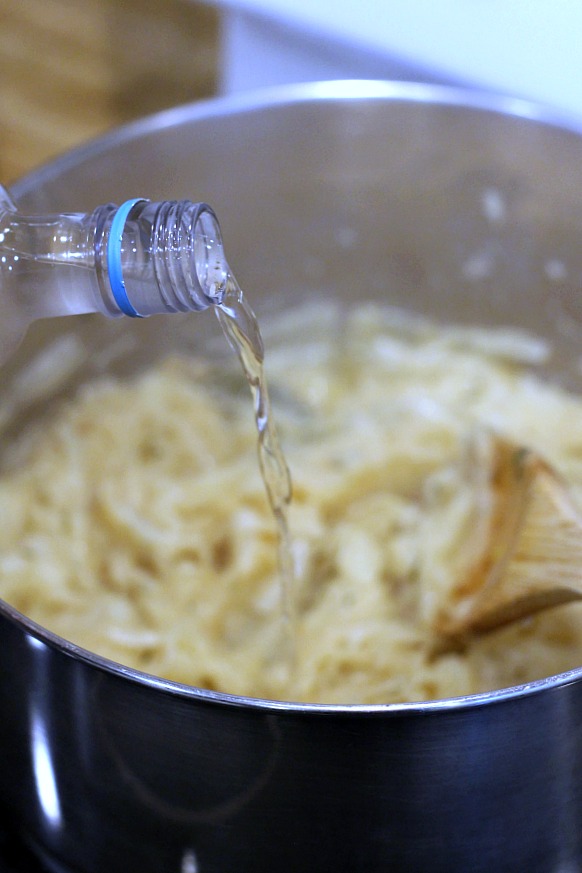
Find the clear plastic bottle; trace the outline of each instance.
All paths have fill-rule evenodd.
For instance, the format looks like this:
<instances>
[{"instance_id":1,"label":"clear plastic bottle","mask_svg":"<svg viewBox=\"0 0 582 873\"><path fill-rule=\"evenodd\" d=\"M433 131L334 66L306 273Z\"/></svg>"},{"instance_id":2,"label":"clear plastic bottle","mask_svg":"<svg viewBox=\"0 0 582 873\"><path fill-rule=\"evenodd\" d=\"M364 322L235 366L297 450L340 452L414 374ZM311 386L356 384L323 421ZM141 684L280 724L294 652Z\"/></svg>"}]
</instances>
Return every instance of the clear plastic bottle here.
<instances>
[{"instance_id":1,"label":"clear plastic bottle","mask_svg":"<svg viewBox=\"0 0 582 873\"><path fill-rule=\"evenodd\" d=\"M98 312L110 317L122 316L143 317L155 314L200 310L222 303L228 285L229 269L224 254L220 229L216 216L208 204L185 201L150 202L144 199L129 200L119 207L113 204L104 205L87 214L28 215L19 213L8 192L0 186L0 361L5 359L16 347L31 322L42 317Z\"/></svg>"}]
</instances>

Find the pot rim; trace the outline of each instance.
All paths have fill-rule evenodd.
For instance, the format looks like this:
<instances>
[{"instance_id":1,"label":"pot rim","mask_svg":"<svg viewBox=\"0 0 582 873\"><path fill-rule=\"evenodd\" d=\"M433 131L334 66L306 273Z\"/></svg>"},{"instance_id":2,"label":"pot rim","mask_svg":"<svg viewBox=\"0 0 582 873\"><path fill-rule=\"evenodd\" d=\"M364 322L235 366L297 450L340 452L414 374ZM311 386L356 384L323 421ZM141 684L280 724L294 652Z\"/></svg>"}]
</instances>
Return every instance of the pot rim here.
<instances>
[{"instance_id":1,"label":"pot rim","mask_svg":"<svg viewBox=\"0 0 582 873\"><path fill-rule=\"evenodd\" d=\"M16 200L59 176L63 172L102 154L113 147L161 130L179 126L185 121L193 122L304 103L367 100L413 103L455 107L521 119L582 135L582 119L529 100L464 87L427 83L362 79L346 79L275 86L183 104L125 124L48 162L11 185L9 189ZM376 704L325 704L263 699L212 691L164 679L110 660L69 641L48 630L0 599L0 615L24 631L32 646L43 644L89 666L160 692L223 706L268 712L273 711L308 715L313 713L352 714L392 716L446 712L492 705L533 695L574 684L582 679L582 666L539 680L488 692L420 702Z\"/></svg>"},{"instance_id":2,"label":"pot rim","mask_svg":"<svg viewBox=\"0 0 582 873\"><path fill-rule=\"evenodd\" d=\"M561 128L582 136L582 118L527 99L466 87L417 82L368 79L341 79L265 87L229 95L213 97L172 107L119 126L113 130L65 153L49 161L10 185L11 194L17 199L75 166L103 153L112 147L157 131L179 126L185 121L201 121L216 117L229 116L301 103L368 100L414 103L456 107L523 119L537 123Z\"/></svg>"},{"instance_id":3,"label":"pot rim","mask_svg":"<svg viewBox=\"0 0 582 873\"><path fill-rule=\"evenodd\" d=\"M109 659L61 637L23 614L0 598L0 614L25 633L28 642L34 648L46 646L76 661L152 690L170 695L233 708L255 710L263 712L283 711L289 713L309 715L315 713L353 714L390 716L446 712L478 708L530 696L576 683L582 679L582 666L556 675L520 685L470 695L415 702L367 704L339 704L311 703L268 699L213 691L156 676Z\"/></svg>"}]
</instances>

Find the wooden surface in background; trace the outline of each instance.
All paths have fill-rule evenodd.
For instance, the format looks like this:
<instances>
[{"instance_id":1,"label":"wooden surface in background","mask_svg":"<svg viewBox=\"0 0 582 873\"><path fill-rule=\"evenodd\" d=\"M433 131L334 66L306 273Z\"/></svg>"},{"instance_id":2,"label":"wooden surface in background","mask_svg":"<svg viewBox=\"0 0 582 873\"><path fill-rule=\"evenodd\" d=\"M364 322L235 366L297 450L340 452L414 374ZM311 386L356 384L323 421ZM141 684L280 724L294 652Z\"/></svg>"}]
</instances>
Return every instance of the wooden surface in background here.
<instances>
[{"instance_id":1,"label":"wooden surface in background","mask_svg":"<svg viewBox=\"0 0 582 873\"><path fill-rule=\"evenodd\" d=\"M212 95L216 89L218 23L216 11L191 0L0 0L0 181L6 184L60 153L122 123L163 108Z\"/></svg>"}]
</instances>

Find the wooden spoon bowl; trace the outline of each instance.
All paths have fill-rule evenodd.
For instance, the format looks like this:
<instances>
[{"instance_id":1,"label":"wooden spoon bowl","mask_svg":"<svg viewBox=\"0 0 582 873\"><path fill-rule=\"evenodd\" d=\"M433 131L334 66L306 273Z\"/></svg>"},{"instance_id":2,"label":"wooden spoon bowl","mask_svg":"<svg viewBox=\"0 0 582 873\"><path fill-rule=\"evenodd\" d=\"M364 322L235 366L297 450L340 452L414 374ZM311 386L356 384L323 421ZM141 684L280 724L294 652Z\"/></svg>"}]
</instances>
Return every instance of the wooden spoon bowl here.
<instances>
[{"instance_id":1,"label":"wooden spoon bowl","mask_svg":"<svg viewBox=\"0 0 582 873\"><path fill-rule=\"evenodd\" d=\"M582 519L564 483L555 471L535 452L494 435L489 482L493 497L485 547L472 566L470 572L450 590L450 602L443 605L435 617L434 630L439 638L453 642L465 640L472 635L486 633L544 610L582 599Z\"/></svg>"}]
</instances>

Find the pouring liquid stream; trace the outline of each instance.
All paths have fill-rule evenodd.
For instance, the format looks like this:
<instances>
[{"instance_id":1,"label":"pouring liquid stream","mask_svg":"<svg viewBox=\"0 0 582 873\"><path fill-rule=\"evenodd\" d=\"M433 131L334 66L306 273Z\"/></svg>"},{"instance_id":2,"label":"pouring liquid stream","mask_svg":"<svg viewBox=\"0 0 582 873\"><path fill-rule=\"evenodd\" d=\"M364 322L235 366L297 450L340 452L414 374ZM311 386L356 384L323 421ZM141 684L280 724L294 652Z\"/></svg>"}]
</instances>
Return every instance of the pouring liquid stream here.
<instances>
[{"instance_id":1,"label":"pouring liquid stream","mask_svg":"<svg viewBox=\"0 0 582 873\"><path fill-rule=\"evenodd\" d=\"M288 510L292 494L292 487L290 473L281 448L271 412L268 390L264 372L264 348L258 322L239 285L231 273L222 302L214 308L227 340L238 356L252 393L255 419L258 435L258 453L260 469L270 507L276 523L278 540L278 555L281 591L282 636L281 647L278 657L287 671L292 671L295 658L294 570L288 519Z\"/></svg>"}]
</instances>

